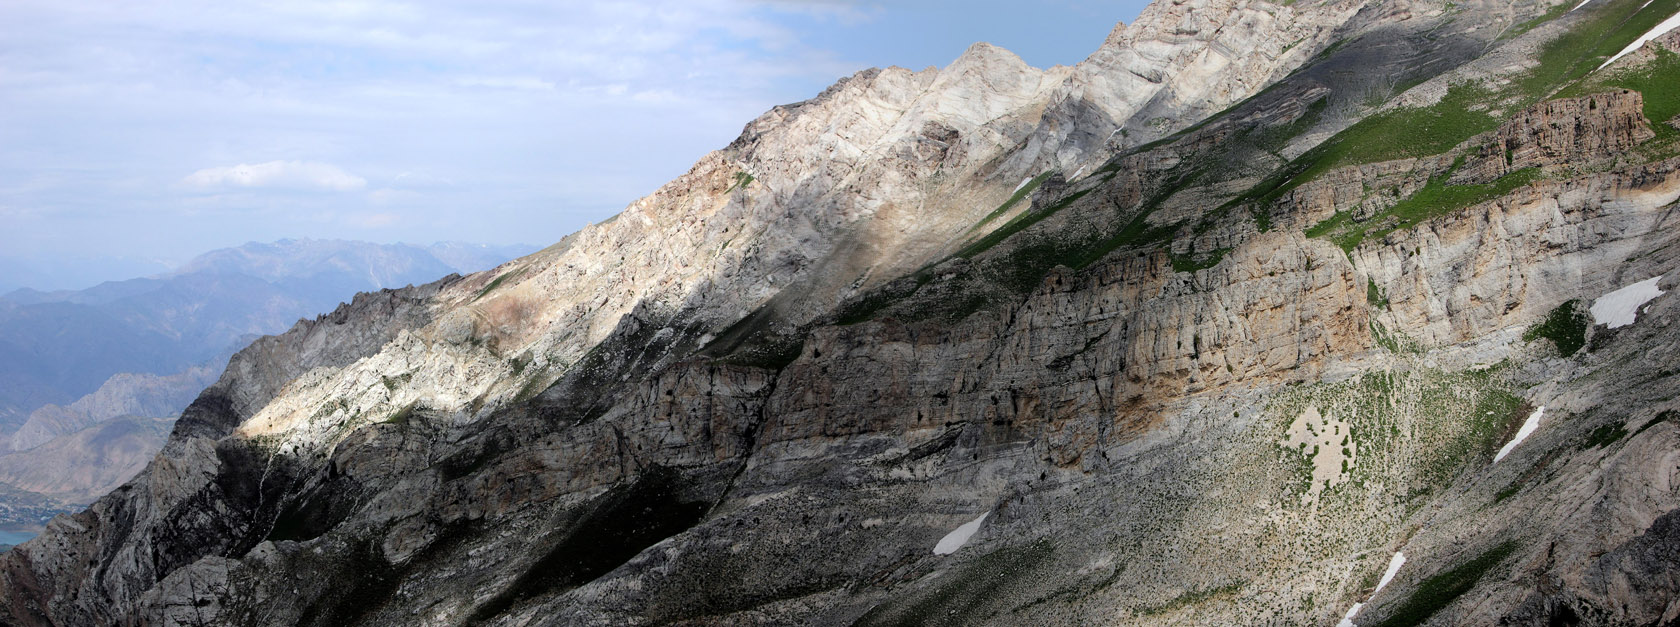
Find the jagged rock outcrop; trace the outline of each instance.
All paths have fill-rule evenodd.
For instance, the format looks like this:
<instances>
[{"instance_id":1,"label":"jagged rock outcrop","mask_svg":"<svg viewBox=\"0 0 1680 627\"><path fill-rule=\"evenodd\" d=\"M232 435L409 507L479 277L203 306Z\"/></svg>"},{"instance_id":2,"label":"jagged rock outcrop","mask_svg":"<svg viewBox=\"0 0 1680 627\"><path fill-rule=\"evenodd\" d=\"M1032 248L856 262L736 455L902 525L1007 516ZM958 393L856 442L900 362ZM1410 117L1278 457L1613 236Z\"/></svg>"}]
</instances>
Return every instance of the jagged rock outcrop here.
<instances>
[{"instance_id":1,"label":"jagged rock outcrop","mask_svg":"<svg viewBox=\"0 0 1680 627\"><path fill-rule=\"evenodd\" d=\"M1544 168L1563 165L1578 169L1586 169L1615 159L1655 136L1643 112L1643 98L1640 93L1630 90L1619 90L1579 97L1551 100L1519 113L1500 127L1472 160L1455 176L1456 182L1483 184L1496 180L1511 172L1533 167Z\"/></svg>"},{"instance_id":2,"label":"jagged rock outcrop","mask_svg":"<svg viewBox=\"0 0 1680 627\"><path fill-rule=\"evenodd\" d=\"M1675 272L1680 159L1614 75L1540 74L1526 59L1562 36L1632 40L1619 23L1674 4L1604 0L1569 14L1538 3L1460 7L1451 3L1155 5L1078 67L1034 70L1000 49L976 45L945 70L864 72L750 123L738 141L613 219L488 273L368 296L242 351L183 416L163 453L135 480L0 559L0 617L17 624L1336 624L1657 623L1674 619L1675 417ZM1109 135L1143 112L1162 116L1157 143L1109 155ZM1474 81L1505 109L1466 108L1441 93L1450 81ZM1514 150L1474 182L1454 176L1484 165L1495 138ZM1361 65L1422 81L1402 95ZM1302 48L1260 53L1295 32ZM1415 128L1405 116L1467 123Z\"/></svg>"}]
</instances>

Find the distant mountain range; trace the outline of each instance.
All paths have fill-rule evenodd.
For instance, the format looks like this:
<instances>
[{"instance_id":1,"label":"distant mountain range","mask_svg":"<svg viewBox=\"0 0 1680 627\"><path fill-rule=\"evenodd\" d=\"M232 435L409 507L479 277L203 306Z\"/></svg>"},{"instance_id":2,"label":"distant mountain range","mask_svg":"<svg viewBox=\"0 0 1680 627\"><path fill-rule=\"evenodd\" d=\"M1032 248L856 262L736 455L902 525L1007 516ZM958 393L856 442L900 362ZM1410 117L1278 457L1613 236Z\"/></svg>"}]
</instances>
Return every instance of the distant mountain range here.
<instances>
[{"instance_id":1,"label":"distant mountain range","mask_svg":"<svg viewBox=\"0 0 1680 627\"><path fill-rule=\"evenodd\" d=\"M147 462L168 433L168 421L219 375L230 355L257 336L280 332L300 318L326 312L359 292L430 282L451 274L483 270L537 249L533 246L495 246L448 242L427 245L385 244L338 240L289 239L210 251L163 275L102 283L88 289L47 291L24 288L0 296L0 485L68 503L81 502L121 482ZM28 523L5 512L21 513L24 519L53 508L0 508L0 525ZM0 501L13 501L8 490L0 490ZM28 282L28 277L9 277L11 283Z\"/></svg>"}]
</instances>

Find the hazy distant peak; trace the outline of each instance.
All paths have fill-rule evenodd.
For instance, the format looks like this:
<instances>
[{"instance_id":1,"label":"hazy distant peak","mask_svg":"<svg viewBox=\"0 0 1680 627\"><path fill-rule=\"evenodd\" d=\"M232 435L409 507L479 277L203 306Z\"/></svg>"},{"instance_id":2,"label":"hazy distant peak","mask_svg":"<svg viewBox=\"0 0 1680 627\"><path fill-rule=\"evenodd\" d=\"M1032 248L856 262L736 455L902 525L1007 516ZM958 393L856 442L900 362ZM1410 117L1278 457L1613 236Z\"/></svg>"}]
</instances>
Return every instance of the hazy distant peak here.
<instances>
[{"instance_id":1,"label":"hazy distant peak","mask_svg":"<svg viewBox=\"0 0 1680 627\"><path fill-rule=\"evenodd\" d=\"M516 245L490 245L459 242L440 242L427 245L415 245L403 243L383 244L351 240L303 238L278 240L270 243L252 242L238 247L215 250L199 255L176 270L175 275L196 273L245 274L271 281L307 278L329 273L350 272L366 273L382 287L397 287L412 281L391 284L379 279L386 277L424 275L428 281L451 273L467 273L490 268L508 259L536 250L536 246Z\"/></svg>"}]
</instances>

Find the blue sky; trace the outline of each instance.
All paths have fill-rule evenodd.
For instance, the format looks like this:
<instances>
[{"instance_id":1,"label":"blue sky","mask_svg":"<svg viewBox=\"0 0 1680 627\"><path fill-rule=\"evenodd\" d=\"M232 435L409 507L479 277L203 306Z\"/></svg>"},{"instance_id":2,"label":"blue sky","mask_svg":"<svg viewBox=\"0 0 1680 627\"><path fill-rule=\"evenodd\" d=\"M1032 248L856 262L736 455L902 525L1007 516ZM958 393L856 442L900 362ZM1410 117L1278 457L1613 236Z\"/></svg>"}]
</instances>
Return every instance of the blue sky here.
<instances>
[{"instance_id":1,"label":"blue sky","mask_svg":"<svg viewBox=\"0 0 1680 627\"><path fill-rule=\"evenodd\" d=\"M1116 22L1133 20L1144 2L850 2L842 0L687 0L667 2L543 2L518 0L444 4L395 0L248 2L208 1L97 3L69 0L10 0L0 5L0 286L66 287L157 272L205 250L286 237L546 244L608 215L680 173L705 152L728 144L746 122L773 105L808 98L839 77L870 66L943 67L975 40L1010 48L1034 66L1077 63L1097 47Z\"/></svg>"}]
</instances>

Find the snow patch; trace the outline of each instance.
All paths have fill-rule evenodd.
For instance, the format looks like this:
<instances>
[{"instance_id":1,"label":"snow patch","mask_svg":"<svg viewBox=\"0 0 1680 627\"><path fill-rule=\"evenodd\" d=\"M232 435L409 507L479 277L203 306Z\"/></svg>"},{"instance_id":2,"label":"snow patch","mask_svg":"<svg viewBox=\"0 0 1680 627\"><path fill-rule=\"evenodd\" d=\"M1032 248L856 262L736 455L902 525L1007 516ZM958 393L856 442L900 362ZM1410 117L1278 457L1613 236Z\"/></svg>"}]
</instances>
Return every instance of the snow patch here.
<instances>
[{"instance_id":1,"label":"snow patch","mask_svg":"<svg viewBox=\"0 0 1680 627\"><path fill-rule=\"evenodd\" d=\"M1525 421L1513 438L1497 452L1494 462L1496 463L1505 457L1519 444L1534 432L1537 428L1546 407L1542 406L1536 409Z\"/></svg>"},{"instance_id":2,"label":"snow patch","mask_svg":"<svg viewBox=\"0 0 1680 627\"><path fill-rule=\"evenodd\" d=\"M1577 5L1571 9L1571 13L1572 12L1581 8L1588 4L1593 0L1583 0Z\"/></svg>"},{"instance_id":3,"label":"snow patch","mask_svg":"<svg viewBox=\"0 0 1680 627\"><path fill-rule=\"evenodd\" d=\"M1356 602L1338 623L1336 627L1357 627L1356 623L1352 623L1352 619L1362 607L1363 603Z\"/></svg>"},{"instance_id":4,"label":"snow patch","mask_svg":"<svg viewBox=\"0 0 1680 627\"><path fill-rule=\"evenodd\" d=\"M1406 560L1403 552L1396 552L1392 558L1384 574L1372 594L1372 598L1394 579L1400 569Z\"/></svg>"},{"instance_id":5,"label":"snow patch","mask_svg":"<svg viewBox=\"0 0 1680 627\"><path fill-rule=\"evenodd\" d=\"M1650 41L1659 37L1680 26L1680 13L1676 13L1657 25L1616 54L1596 69L1602 69L1624 56L1638 49Z\"/></svg>"},{"instance_id":6,"label":"snow patch","mask_svg":"<svg viewBox=\"0 0 1680 627\"><path fill-rule=\"evenodd\" d=\"M1032 177L1028 177L1023 179L1012 192L1012 194L1018 192L1028 184L1032 179Z\"/></svg>"},{"instance_id":7,"label":"snow patch","mask_svg":"<svg viewBox=\"0 0 1680 627\"><path fill-rule=\"evenodd\" d=\"M1658 276L1624 287L1606 294L1595 300L1590 309L1595 324L1606 324L1610 329L1634 324L1640 306L1665 293L1656 286L1662 275Z\"/></svg>"},{"instance_id":8,"label":"snow patch","mask_svg":"<svg viewBox=\"0 0 1680 627\"><path fill-rule=\"evenodd\" d=\"M954 553L966 544L969 540L980 528L984 520L988 517L990 512L982 513L978 518L960 526L942 538L933 549L933 553L937 555L946 555Z\"/></svg>"},{"instance_id":9,"label":"snow patch","mask_svg":"<svg viewBox=\"0 0 1680 627\"><path fill-rule=\"evenodd\" d=\"M1382 589L1392 581L1406 560L1402 552L1396 552L1392 558L1384 574L1368 599L1374 598ZM1337 625L1337 627L1358 627L1352 621L1365 603L1356 602L1348 611Z\"/></svg>"},{"instance_id":10,"label":"snow patch","mask_svg":"<svg viewBox=\"0 0 1680 627\"><path fill-rule=\"evenodd\" d=\"M1068 181L1077 180L1080 175L1084 172L1086 166L1082 166L1076 170L1073 175L1070 176Z\"/></svg>"}]
</instances>

